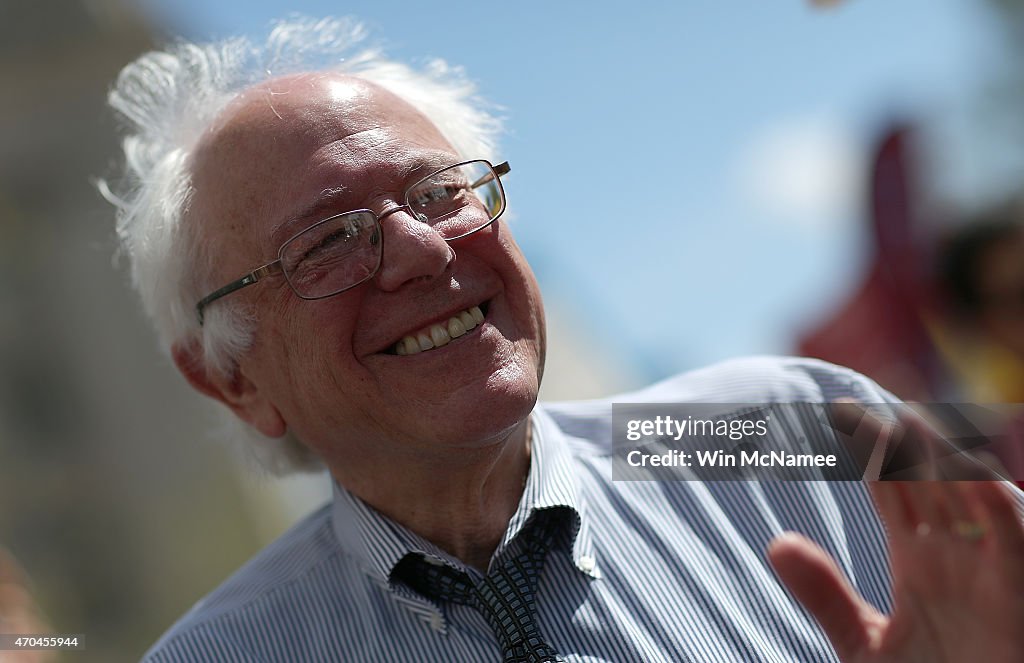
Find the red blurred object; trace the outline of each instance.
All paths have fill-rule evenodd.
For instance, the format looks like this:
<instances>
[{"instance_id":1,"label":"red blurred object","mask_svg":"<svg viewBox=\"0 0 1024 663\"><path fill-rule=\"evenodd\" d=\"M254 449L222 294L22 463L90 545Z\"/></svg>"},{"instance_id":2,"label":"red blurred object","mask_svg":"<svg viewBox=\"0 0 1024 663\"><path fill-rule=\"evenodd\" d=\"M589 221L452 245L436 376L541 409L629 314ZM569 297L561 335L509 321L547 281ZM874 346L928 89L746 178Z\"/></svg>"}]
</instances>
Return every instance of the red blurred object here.
<instances>
[{"instance_id":1,"label":"red blurred object","mask_svg":"<svg viewBox=\"0 0 1024 663\"><path fill-rule=\"evenodd\" d=\"M913 175L910 130L904 123L890 125L880 138L873 162L870 191L870 215L868 219L873 255L864 279L853 295L825 320L798 341L798 353L847 366L867 375L903 399L921 401L934 400L939 391L940 362L924 322L924 312L928 310L931 296L926 275L929 243L920 224L913 194Z\"/></svg>"}]
</instances>

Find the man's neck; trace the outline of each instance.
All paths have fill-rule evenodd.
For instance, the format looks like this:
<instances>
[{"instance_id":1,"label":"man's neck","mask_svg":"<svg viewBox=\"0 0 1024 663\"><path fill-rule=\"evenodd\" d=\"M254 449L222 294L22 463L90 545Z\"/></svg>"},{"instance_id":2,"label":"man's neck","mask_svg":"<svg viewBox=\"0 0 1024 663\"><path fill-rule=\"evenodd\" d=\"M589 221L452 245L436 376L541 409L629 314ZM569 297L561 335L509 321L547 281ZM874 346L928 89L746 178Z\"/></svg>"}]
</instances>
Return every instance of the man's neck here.
<instances>
[{"instance_id":1,"label":"man's neck","mask_svg":"<svg viewBox=\"0 0 1024 663\"><path fill-rule=\"evenodd\" d=\"M360 480L346 473L331 471L341 485L386 516L426 539L470 566L485 572L521 499L530 465L530 424L528 418L513 429L508 436L482 449L459 450L456 457L430 458L388 469L386 481L382 481L378 472L372 480Z\"/></svg>"}]
</instances>

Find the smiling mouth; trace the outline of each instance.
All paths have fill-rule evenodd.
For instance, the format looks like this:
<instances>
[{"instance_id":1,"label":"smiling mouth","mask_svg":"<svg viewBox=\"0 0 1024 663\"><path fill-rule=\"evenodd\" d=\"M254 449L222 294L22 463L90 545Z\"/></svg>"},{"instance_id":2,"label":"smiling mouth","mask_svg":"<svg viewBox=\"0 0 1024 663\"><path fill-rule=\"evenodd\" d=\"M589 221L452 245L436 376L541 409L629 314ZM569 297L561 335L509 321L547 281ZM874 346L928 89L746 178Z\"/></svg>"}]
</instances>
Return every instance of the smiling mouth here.
<instances>
[{"instance_id":1,"label":"smiling mouth","mask_svg":"<svg viewBox=\"0 0 1024 663\"><path fill-rule=\"evenodd\" d=\"M464 335L481 324L485 318L485 314L488 302L481 304L462 311L449 318L446 322L435 323L404 337L389 349L388 353L403 356L416 354L445 346L453 340Z\"/></svg>"}]
</instances>

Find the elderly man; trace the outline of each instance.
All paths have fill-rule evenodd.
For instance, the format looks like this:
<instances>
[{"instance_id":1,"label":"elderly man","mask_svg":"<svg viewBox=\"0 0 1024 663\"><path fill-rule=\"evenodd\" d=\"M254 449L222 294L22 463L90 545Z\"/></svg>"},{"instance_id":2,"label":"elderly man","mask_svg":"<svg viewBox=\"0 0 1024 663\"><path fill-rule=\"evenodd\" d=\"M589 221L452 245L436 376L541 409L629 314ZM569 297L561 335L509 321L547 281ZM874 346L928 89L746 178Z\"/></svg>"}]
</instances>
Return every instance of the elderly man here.
<instances>
[{"instance_id":1,"label":"elderly man","mask_svg":"<svg viewBox=\"0 0 1024 663\"><path fill-rule=\"evenodd\" d=\"M125 141L129 176L137 184L114 198L137 286L180 371L197 390L223 403L276 459L322 462L335 480L334 501L289 531L183 617L147 654L148 661L819 661L1017 661L1024 650L1024 537L1009 496L995 483L937 487L879 486L875 497L890 530L892 582L888 571L885 535L862 483L611 482L610 402L543 407L536 404L545 356L544 314L535 278L501 217L507 203L501 180L510 166L484 160L493 150L494 121L473 102L466 82L439 66L420 74L364 51L328 69L309 68L310 44L337 59L360 35L345 22L280 24L261 50L239 41L145 56L125 70L110 98L135 127ZM883 401L889 397L856 373L810 361L761 359L734 362L676 378L621 400L694 402ZM776 570L814 618L790 598L765 560L768 545Z\"/></svg>"}]
</instances>

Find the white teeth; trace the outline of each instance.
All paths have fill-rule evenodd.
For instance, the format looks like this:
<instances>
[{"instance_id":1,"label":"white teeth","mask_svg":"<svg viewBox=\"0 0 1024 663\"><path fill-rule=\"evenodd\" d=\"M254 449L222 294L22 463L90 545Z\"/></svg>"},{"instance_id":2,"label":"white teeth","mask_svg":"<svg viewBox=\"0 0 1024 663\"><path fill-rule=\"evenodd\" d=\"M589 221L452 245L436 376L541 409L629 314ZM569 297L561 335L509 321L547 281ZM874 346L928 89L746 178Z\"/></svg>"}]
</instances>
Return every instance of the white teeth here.
<instances>
[{"instance_id":1,"label":"white teeth","mask_svg":"<svg viewBox=\"0 0 1024 663\"><path fill-rule=\"evenodd\" d=\"M448 333L451 338L456 338L466 333L466 327L458 317L449 318L448 325Z\"/></svg>"},{"instance_id":2,"label":"white teeth","mask_svg":"<svg viewBox=\"0 0 1024 663\"><path fill-rule=\"evenodd\" d=\"M435 347L441 347L450 342L451 338L447 330L436 324L430 327L430 335Z\"/></svg>"},{"instance_id":3,"label":"white teeth","mask_svg":"<svg viewBox=\"0 0 1024 663\"><path fill-rule=\"evenodd\" d=\"M403 340L398 343L396 347L396 352L399 354L404 354L409 355L419 353L421 350L416 338L411 336L406 336ZM404 349L404 353L400 350Z\"/></svg>"},{"instance_id":4,"label":"white teeth","mask_svg":"<svg viewBox=\"0 0 1024 663\"><path fill-rule=\"evenodd\" d=\"M462 336L483 322L484 318L482 311L477 305L452 317L444 324L435 324L410 336L406 336L395 345L394 350L395 354L402 356L417 354L421 352L446 345L453 339Z\"/></svg>"}]
</instances>

